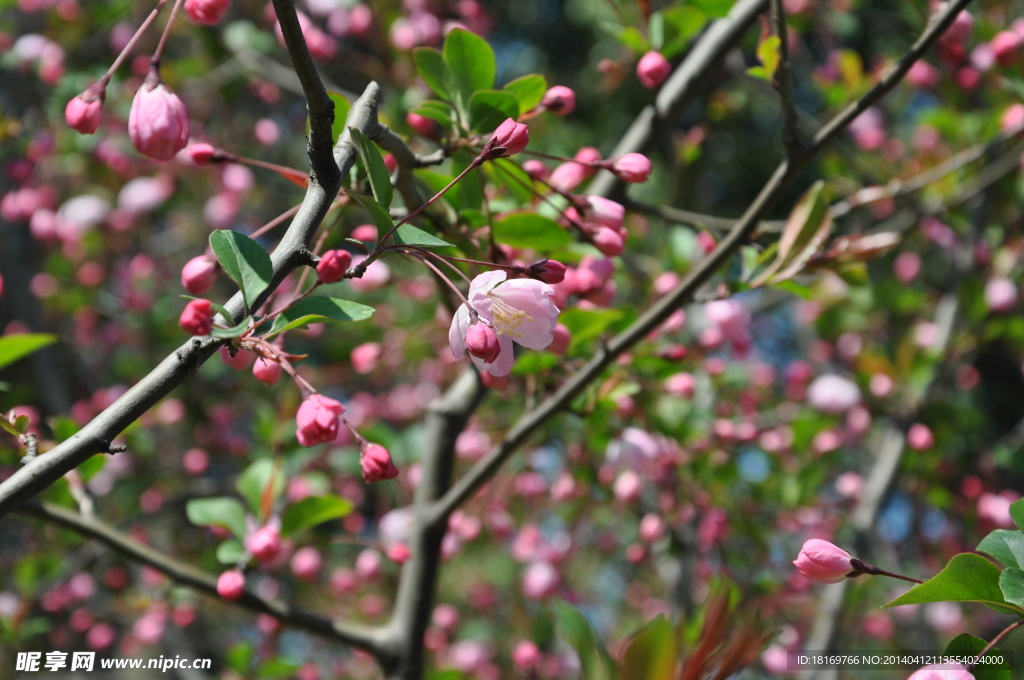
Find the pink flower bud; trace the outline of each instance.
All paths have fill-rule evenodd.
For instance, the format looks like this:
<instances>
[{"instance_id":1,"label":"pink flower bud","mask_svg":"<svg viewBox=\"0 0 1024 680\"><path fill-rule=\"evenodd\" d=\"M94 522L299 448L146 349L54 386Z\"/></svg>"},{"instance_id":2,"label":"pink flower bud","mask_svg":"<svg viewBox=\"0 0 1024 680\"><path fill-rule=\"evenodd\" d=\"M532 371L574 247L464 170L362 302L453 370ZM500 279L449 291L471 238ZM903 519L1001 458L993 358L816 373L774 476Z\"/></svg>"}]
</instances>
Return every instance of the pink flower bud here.
<instances>
[{"instance_id":1,"label":"pink flower bud","mask_svg":"<svg viewBox=\"0 0 1024 680\"><path fill-rule=\"evenodd\" d=\"M915 423L909 428L907 436L907 444L911 449L920 451L929 449L934 446L934 436L932 432L926 425L919 423Z\"/></svg>"},{"instance_id":2,"label":"pink flower bud","mask_svg":"<svg viewBox=\"0 0 1024 680\"><path fill-rule=\"evenodd\" d=\"M557 354L564 355L567 351L571 343L572 337L570 330L564 325L559 323L555 327L552 332L553 338L552 342L545 350Z\"/></svg>"},{"instance_id":3,"label":"pink flower bud","mask_svg":"<svg viewBox=\"0 0 1024 680\"><path fill-rule=\"evenodd\" d=\"M262 562L268 562L273 560L280 554L282 547L280 536L278 531L269 526L263 526L247 538L246 547L254 557Z\"/></svg>"},{"instance_id":4,"label":"pink flower bud","mask_svg":"<svg viewBox=\"0 0 1024 680\"><path fill-rule=\"evenodd\" d=\"M560 283L564 280L566 274L567 268L563 263L554 260L546 259L529 264L527 271L527 275L552 285Z\"/></svg>"},{"instance_id":5,"label":"pink flower bud","mask_svg":"<svg viewBox=\"0 0 1024 680\"><path fill-rule=\"evenodd\" d=\"M638 475L631 470L627 470L619 475L616 479L613 486L613 493L615 498L623 502L633 502L640 498L642 487L642 483Z\"/></svg>"},{"instance_id":6,"label":"pink flower bud","mask_svg":"<svg viewBox=\"0 0 1024 680\"><path fill-rule=\"evenodd\" d=\"M639 60L636 70L637 75L641 83L648 89L655 89L661 85L667 78L671 71L671 65L667 59L657 51L649 51Z\"/></svg>"},{"instance_id":7,"label":"pink flower bud","mask_svg":"<svg viewBox=\"0 0 1024 680\"><path fill-rule=\"evenodd\" d=\"M406 121L412 130L421 136L429 138L435 138L439 130L438 124L431 119L415 113L411 112L406 115Z\"/></svg>"},{"instance_id":8,"label":"pink flower bud","mask_svg":"<svg viewBox=\"0 0 1024 680\"><path fill-rule=\"evenodd\" d=\"M547 166L542 161L535 159L524 161L522 168L531 178L543 180L543 179L547 178L548 174Z\"/></svg>"},{"instance_id":9,"label":"pink flower bud","mask_svg":"<svg viewBox=\"0 0 1024 680\"><path fill-rule=\"evenodd\" d=\"M411 556L411 551L405 543L394 543L386 547L386 552L388 559L398 564L402 564L408 560Z\"/></svg>"},{"instance_id":10,"label":"pink flower bud","mask_svg":"<svg viewBox=\"0 0 1024 680\"><path fill-rule=\"evenodd\" d=\"M230 0L186 0L184 8L189 17L197 23L205 25L214 25L219 22L230 6Z\"/></svg>"},{"instance_id":11,"label":"pink flower bud","mask_svg":"<svg viewBox=\"0 0 1024 680\"><path fill-rule=\"evenodd\" d=\"M525 149L529 142L529 130L527 125L515 122L512 118L508 118L494 131L482 154L486 160L518 154Z\"/></svg>"},{"instance_id":12,"label":"pink flower bud","mask_svg":"<svg viewBox=\"0 0 1024 680\"><path fill-rule=\"evenodd\" d=\"M443 603L436 606L432 614L432 623L447 632L453 632L458 625L460 616L458 609L448 603Z\"/></svg>"},{"instance_id":13,"label":"pink flower bud","mask_svg":"<svg viewBox=\"0 0 1024 680\"><path fill-rule=\"evenodd\" d=\"M105 94L105 89L97 83L69 101L65 110L65 119L68 126L83 134L92 134L96 132L102 119Z\"/></svg>"},{"instance_id":14,"label":"pink flower bud","mask_svg":"<svg viewBox=\"0 0 1024 680\"><path fill-rule=\"evenodd\" d=\"M625 207L615 201L598 196L589 195L584 197L586 204L584 211L585 220L595 222L616 231L622 228L625 214Z\"/></svg>"},{"instance_id":15,"label":"pink flower bud","mask_svg":"<svg viewBox=\"0 0 1024 680\"><path fill-rule=\"evenodd\" d=\"M532 562L524 573L522 581L522 592L529 599L544 599L554 594L558 589L560 582L560 576L556 568L548 562Z\"/></svg>"},{"instance_id":16,"label":"pink flower bud","mask_svg":"<svg viewBox=\"0 0 1024 680\"><path fill-rule=\"evenodd\" d=\"M692 399L695 389L695 379L692 374L685 372L681 372L672 375L665 379L664 386L666 391L674 396L684 399Z\"/></svg>"},{"instance_id":17,"label":"pink flower bud","mask_svg":"<svg viewBox=\"0 0 1024 680\"><path fill-rule=\"evenodd\" d=\"M574 190L589 176L587 168L575 162L567 162L560 165L551 173L549 182L552 187L564 192L569 192Z\"/></svg>"},{"instance_id":18,"label":"pink flower bud","mask_svg":"<svg viewBox=\"0 0 1024 680\"><path fill-rule=\"evenodd\" d=\"M209 300L201 299L190 301L186 306L179 319L179 326L194 336L208 335L212 329L212 322L214 314L212 306Z\"/></svg>"},{"instance_id":19,"label":"pink flower bud","mask_svg":"<svg viewBox=\"0 0 1024 680\"><path fill-rule=\"evenodd\" d=\"M542 659L542 655L538 647L534 642L526 640L518 643L513 650L511 658L517 670L521 673L526 674L536 667Z\"/></svg>"},{"instance_id":20,"label":"pink flower bud","mask_svg":"<svg viewBox=\"0 0 1024 680\"><path fill-rule=\"evenodd\" d=\"M298 579L305 581L314 581L318 576L322 567L323 562L321 554L316 548L310 547L303 547L296 552L291 559L290 566L293 573Z\"/></svg>"},{"instance_id":21,"label":"pink flower bud","mask_svg":"<svg viewBox=\"0 0 1024 680\"><path fill-rule=\"evenodd\" d=\"M616 231L604 226L600 226L591 236L594 246L603 254L608 257L613 257L621 254L624 250L624 241L621 235Z\"/></svg>"},{"instance_id":22,"label":"pink flower bud","mask_svg":"<svg viewBox=\"0 0 1024 680\"><path fill-rule=\"evenodd\" d=\"M975 676L967 670L967 668L959 664L933 664L922 668L914 672L907 680L975 680Z\"/></svg>"},{"instance_id":23,"label":"pink flower bud","mask_svg":"<svg viewBox=\"0 0 1024 680\"><path fill-rule=\"evenodd\" d=\"M348 251L342 250L330 250L323 255L316 268L320 280L324 283L333 283L342 279L350 266L352 261L352 256Z\"/></svg>"},{"instance_id":24,"label":"pink flower bud","mask_svg":"<svg viewBox=\"0 0 1024 680\"><path fill-rule=\"evenodd\" d=\"M209 456L205 450L197 448L187 450L183 457L183 466L186 472L191 475L200 475L208 469L209 461Z\"/></svg>"},{"instance_id":25,"label":"pink flower bud","mask_svg":"<svg viewBox=\"0 0 1024 680\"><path fill-rule=\"evenodd\" d=\"M380 343L368 342L359 345L352 349L350 355L350 359L354 372L361 374L367 374L372 372L376 367L380 359L382 352L382 348Z\"/></svg>"},{"instance_id":26,"label":"pink flower bud","mask_svg":"<svg viewBox=\"0 0 1024 680\"><path fill-rule=\"evenodd\" d=\"M621 179L627 182L634 183L642 183L648 180L653 168L649 159L644 155L637 153L629 153L613 161L611 168L614 173Z\"/></svg>"},{"instance_id":27,"label":"pink flower bud","mask_svg":"<svg viewBox=\"0 0 1024 680\"><path fill-rule=\"evenodd\" d=\"M907 82L916 87L929 89L933 88L939 83L940 77L940 73L937 68L925 61L919 60L913 64L906 76Z\"/></svg>"},{"instance_id":28,"label":"pink flower bud","mask_svg":"<svg viewBox=\"0 0 1024 680\"><path fill-rule=\"evenodd\" d=\"M195 164L199 165L205 165L219 155L218 151L211 145L206 143L197 143L190 145L187 149L187 153Z\"/></svg>"},{"instance_id":29,"label":"pink flower bud","mask_svg":"<svg viewBox=\"0 0 1024 680\"><path fill-rule=\"evenodd\" d=\"M362 452L360 464L364 480L371 483L393 479L398 476L399 471L393 463L391 456L386 448L378 444L369 444Z\"/></svg>"},{"instance_id":30,"label":"pink flower bud","mask_svg":"<svg viewBox=\"0 0 1024 680\"><path fill-rule=\"evenodd\" d=\"M995 277L987 281L984 291L984 299L991 312L1005 312L1011 310L1016 303L1018 295L1016 286L1008 279L1003 277Z\"/></svg>"},{"instance_id":31,"label":"pink flower bud","mask_svg":"<svg viewBox=\"0 0 1024 680\"><path fill-rule=\"evenodd\" d=\"M545 109L560 116L567 116L575 109L576 101L574 90L564 86L555 86L548 89L541 100L540 105Z\"/></svg>"},{"instance_id":32,"label":"pink flower bud","mask_svg":"<svg viewBox=\"0 0 1024 680\"><path fill-rule=\"evenodd\" d=\"M322 443L331 442L337 437L339 426L339 417L345 412L345 407L337 401L315 393L302 402L296 414L298 442L303 446L310 447Z\"/></svg>"},{"instance_id":33,"label":"pink flower bud","mask_svg":"<svg viewBox=\"0 0 1024 680\"><path fill-rule=\"evenodd\" d=\"M245 588L245 575L239 570L230 570L222 573L219 577L217 583L217 591L220 596L227 600L235 600L243 595Z\"/></svg>"},{"instance_id":34,"label":"pink flower bud","mask_svg":"<svg viewBox=\"0 0 1024 680\"><path fill-rule=\"evenodd\" d=\"M1021 45L1021 37L1016 33L1012 31L1000 31L992 40L990 44L996 61L1002 66L1010 66L1018 56Z\"/></svg>"},{"instance_id":35,"label":"pink flower bud","mask_svg":"<svg viewBox=\"0 0 1024 680\"><path fill-rule=\"evenodd\" d=\"M484 323L477 323L470 326L466 335L466 347L470 354L489 364L494 363L501 351L499 340L493 329Z\"/></svg>"},{"instance_id":36,"label":"pink flower bud","mask_svg":"<svg viewBox=\"0 0 1024 680\"><path fill-rule=\"evenodd\" d=\"M653 543L664 535L666 530L666 526L664 520L656 514L647 514L642 519L639 526L639 533L640 539L646 543Z\"/></svg>"},{"instance_id":37,"label":"pink flower bud","mask_svg":"<svg viewBox=\"0 0 1024 680\"><path fill-rule=\"evenodd\" d=\"M850 574L855 571L851 561L853 556L829 542L819 539L812 539L805 542L794 565L801 574L810 580L820 583L836 583L842 581Z\"/></svg>"},{"instance_id":38,"label":"pink flower bud","mask_svg":"<svg viewBox=\"0 0 1024 680\"><path fill-rule=\"evenodd\" d=\"M161 80L156 68L151 67L144 83L137 92L132 105L129 117L129 135L136 150L145 155L158 160L168 160L172 158L187 145L190 133L188 113L182 101Z\"/></svg>"},{"instance_id":39,"label":"pink flower bud","mask_svg":"<svg viewBox=\"0 0 1024 680\"><path fill-rule=\"evenodd\" d=\"M360 552L356 559L355 565L355 570L358 575L365 579L370 579L379 575L382 567L382 557L380 552L376 550L368 548Z\"/></svg>"},{"instance_id":40,"label":"pink flower bud","mask_svg":"<svg viewBox=\"0 0 1024 680\"><path fill-rule=\"evenodd\" d=\"M218 264L214 258L206 255L200 255L190 260L183 268L181 274L181 284L191 295L201 295L211 288L216 283Z\"/></svg>"},{"instance_id":41,"label":"pink flower bud","mask_svg":"<svg viewBox=\"0 0 1024 680\"><path fill-rule=\"evenodd\" d=\"M269 361L259 356L256 360L253 366L253 374L255 378L268 385L273 385L278 379L282 371L280 363L273 361Z\"/></svg>"}]
</instances>

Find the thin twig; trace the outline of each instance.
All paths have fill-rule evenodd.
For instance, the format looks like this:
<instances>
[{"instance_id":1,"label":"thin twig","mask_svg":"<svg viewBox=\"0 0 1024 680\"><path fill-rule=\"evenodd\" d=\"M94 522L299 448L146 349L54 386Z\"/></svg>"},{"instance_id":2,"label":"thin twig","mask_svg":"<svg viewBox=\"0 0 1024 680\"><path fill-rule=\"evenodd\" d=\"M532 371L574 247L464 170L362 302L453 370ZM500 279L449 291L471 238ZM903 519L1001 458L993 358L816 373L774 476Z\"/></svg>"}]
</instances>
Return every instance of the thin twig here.
<instances>
[{"instance_id":1,"label":"thin twig","mask_svg":"<svg viewBox=\"0 0 1024 680\"><path fill-rule=\"evenodd\" d=\"M780 96L783 113L783 141L787 157L794 158L798 157L802 151L800 140L798 134L798 122L796 109L794 101L786 19L782 0L771 0L772 6L772 16L775 35L780 39L779 52L779 61L775 78L775 83Z\"/></svg>"}]
</instances>

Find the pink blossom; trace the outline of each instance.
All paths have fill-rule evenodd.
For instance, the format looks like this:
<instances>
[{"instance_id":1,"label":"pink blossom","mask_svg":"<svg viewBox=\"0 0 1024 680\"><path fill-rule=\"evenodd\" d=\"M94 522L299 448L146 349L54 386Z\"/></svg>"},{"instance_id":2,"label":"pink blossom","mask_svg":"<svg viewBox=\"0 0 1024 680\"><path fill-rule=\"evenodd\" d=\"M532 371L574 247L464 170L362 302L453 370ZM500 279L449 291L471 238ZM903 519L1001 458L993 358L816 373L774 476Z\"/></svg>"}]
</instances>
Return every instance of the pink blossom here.
<instances>
[{"instance_id":1,"label":"pink blossom","mask_svg":"<svg viewBox=\"0 0 1024 680\"><path fill-rule=\"evenodd\" d=\"M975 677L963 666L959 664L933 664L919 669L909 676L907 680L975 680Z\"/></svg>"},{"instance_id":2,"label":"pink blossom","mask_svg":"<svg viewBox=\"0 0 1024 680\"><path fill-rule=\"evenodd\" d=\"M567 116L575 109L576 103L576 99L574 91L567 87L558 85L549 88L545 93L539 105L547 110L560 116Z\"/></svg>"},{"instance_id":3,"label":"pink blossom","mask_svg":"<svg viewBox=\"0 0 1024 680\"><path fill-rule=\"evenodd\" d=\"M490 326L483 323L477 323L471 325L467 332L465 341L466 347L470 354L485 363L490 364L495 362L501 352L501 348L498 337Z\"/></svg>"},{"instance_id":4,"label":"pink blossom","mask_svg":"<svg viewBox=\"0 0 1024 680\"><path fill-rule=\"evenodd\" d=\"M636 68L636 73L642 85L649 89L656 89L667 79L671 71L671 65L667 59L657 51L648 51L639 61Z\"/></svg>"},{"instance_id":5,"label":"pink blossom","mask_svg":"<svg viewBox=\"0 0 1024 680\"><path fill-rule=\"evenodd\" d=\"M186 152L196 165L204 165L210 162L216 156L218 152L212 145L205 143L196 143L188 146Z\"/></svg>"},{"instance_id":6,"label":"pink blossom","mask_svg":"<svg viewBox=\"0 0 1024 680\"><path fill-rule=\"evenodd\" d=\"M984 299L989 309L993 312L1005 312L1011 310L1016 303L1018 295L1016 286L1008 279L1004 277L995 277L987 280L984 292Z\"/></svg>"},{"instance_id":7,"label":"pink blossom","mask_svg":"<svg viewBox=\"0 0 1024 680\"><path fill-rule=\"evenodd\" d=\"M492 363L471 354L471 359L478 368L498 377L510 374L514 359L513 341L531 349L544 349L551 344L559 310L549 299L555 292L548 284L529 279L517 279L506 282L507 274L503 271L490 271L478 276L472 281L467 299L481 321L489 325L498 337L500 351ZM450 330L449 339L455 358L461 358L467 351L467 335L473 320L469 307L464 303L456 312Z\"/></svg>"},{"instance_id":8,"label":"pink blossom","mask_svg":"<svg viewBox=\"0 0 1024 680\"><path fill-rule=\"evenodd\" d=\"M523 574L522 583L523 594L529 599L544 599L554 594L558 589L560 582L560 576L556 568L548 562L540 561L531 563Z\"/></svg>"},{"instance_id":9,"label":"pink blossom","mask_svg":"<svg viewBox=\"0 0 1024 680\"><path fill-rule=\"evenodd\" d=\"M65 110L65 121L68 126L83 134L92 134L96 132L102 120L105 95L105 89L97 84L89 88L69 101Z\"/></svg>"},{"instance_id":10,"label":"pink blossom","mask_svg":"<svg viewBox=\"0 0 1024 680\"><path fill-rule=\"evenodd\" d=\"M512 118L508 118L495 130L486 146L482 155L488 160L517 154L524 150L529 142L529 130L527 125L515 122Z\"/></svg>"},{"instance_id":11,"label":"pink blossom","mask_svg":"<svg viewBox=\"0 0 1024 680\"><path fill-rule=\"evenodd\" d=\"M190 133L188 113L183 103L162 81L156 69L152 67L145 81L136 94L129 115L129 135L134 146L140 153L158 160L168 160L172 158L187 145Z\"/></svg>"},{"instance_id":12,"label":"pink blossom","mask_svg":"<svg viewBox=\"0 0 1024 680\"><path fill-rule=\"evenodd\" d=\"M794 565L801 574L810 580L820 583L834 583L842 581L855 570L851 562L853 556L829 542L819 539L812 539L805 542Z\"/></svg>"},{"instance_id":13,"label":"pink blossom","mask_svg":"<svg viewBox=\"0 0 1024 680\"><path fill-rule=\"evenodd\" d=\"M553 339L551 343L546 349L550 352L557 354L564 355L568 350L571 344L572 335L569 329L565 325L558 323L553 330Z\"/></svg>"},{"instance_id":14,"label":"pink blossom","mask_svg":"<svg viewBox=\"0 0 1024 680\"><path fill-rule=\"evenodd\" d=\"M212 306L209 300L201 299L190 301L186 306L179 319L179 326L194 336L208 335L212 329L212 323L214 314Z\"/></svg>"},{"instance_id":15,"label":"pink blossom","mask_svg":"<svg viewBox=\"0 0 1024 680\"><path fill-rule=\"evenodd\" d=\"M352 349L350 355L350 359L354 372L361 374L367 374L372 372L376 367L380 359L382 352L382 348L380 343L368 342L359 345Z\"/></svg>"},{"instance_id":16,"label":"pink blossom","mask_svg":"<svg viewBox=\"0 0 1024 680\"><path fill-rule=\"evenodd\" d=\"M535 159L530 159L523 163L522 168L526 173L535 179L539 179L542 180L548 177L548 172L547 167L542 161Z\"/></svg>"},{"instance_id":17,"label":"pink blossom","mask_svg":"<svg viewBox=\"0 0 1024 680\"><path fill-rule=\"evenodd\" d=\"M448 603L437 604L432 614L432 623L447 632L453 632L458 625L459 621L459 613L458 609Z\"/></svg>"},{"instance_id":18,"label":"pink blossom","mask_svg":"<svg viewBox=\"0 0 1024 680\"><path fill-rule=\"evenodd\" d=\"M589 175L588 168L575 162L565 162L556 167L550 174L549 184L556 189L565 192L569 192L575 190Z\"/></svg>"},{"instance_id":19,"label":"pink blossom","mask_svg":"<svg viewBox=\"0 0 1024 680\"><path fill-rule=\"evenodd\" d=\"M320 552L314 547L307 546L299 549L293 556L290 562L290 566L293 573L299 579L305 581L315 581L319 574L323 564L323 560Z\"/></svg>"},{"instance_id":20,"label":"pink blossom","mask_svg":"<svg viewBox=\"0 0 1024 680\"><path fill-rule=\"evenodd\" d=\"M894 273L897 279L906 284L911 282L917 277L921 270L921 261L919 255L913 252L908 251L900 254L894 261Z\"/></svg>"},{"instance_id":21,"label":"pink blossom","mask_svg":"<svg viewBox=\"0 0 1024 680\"><path fill-rule=\"evenodd\" d=\"M258 529L252 534L248 538L246 542L246 549L255 557L262 562L271 562L279 555L282 549L282 545L280 535L278 530L271 526L267 525Z\"/></svg>"},{"instance_id":22,"label":"pink blossom","mask_svg":"<svg viewBox=\"0 0 1024 680\"><path fill-rule=\"evenodd\" d=\"M1008 30L1004 30L995 35L990 44L995 60L1002 66L1010 66L1018 56L1020 50L1022 38L1017 33Z\"/></svg>"},{"instance_id":23,"label":"pink blossom","mask_svg":"<svg viewBox=\"0 0 1024 680\"><path fill-rule=\"evenodd\" d=\"M583 219L588 222L593 222L610 228L616 231L622 228L625 214L624 206L614 201L599 196L589 195L584 197Z\"/></svg>"},{"instance_id":24,"label":"pink blossom","mask_svg":"<svg viewBox=\"0 0 1024 680\"><path fill-rule=\"evenodd\" d=\"M630 469L618 475L613 485L613 493L616 499L625 502L634 502L640 498L642 488L642 484L638 475Z\"/></svg>"},{"instance_id":25,"label":"pink blossom","mask_svg":"<svg viewBox=\"0 0 1024 680\"><path fill-rule=\"evenodd\" d=\"M333 283L342 279L350 266L352 262L352 255L348 251L342 250L329 250L322 257L316 268L319 280L325 283Z\"/></svg>"},{"instance_id":26,"label":"pink blossom","mask_svg":"<svg viewBox=\"0 0 1024 680\"><path fill-rule=\"evenodd\" d=\"M534 669L540 662L542 658L542 654L537 646L534 642L527 640L518 642L512 652L511 656L513 663L518 671L525 674Z\"/></svg>"},{"instance_id":27,"label":"pink blossom","mask_svg":"<svg viewBox=\"0 0 1024 680\"><path fill-rule=\"evenodd\" d=\"M1001 131L1005 134L1011 133L1024 126L1024 104L1016 103L1008 107L1003 113L1000 119L1000 123Z\"/></svg>"},{"instance_id":28,"label":"pink blossom","mask_svg":"<svg viewBox=\"0 0 1024 680\"><path fill-rule=\"evenodd\" d=\"M620 233L608 227L602 226L598 226L596 230L591 234L591 239L595 247L604 255L608 257L612 257L620 255L625 249L624 239Z\"/></svg>"},{"instance_id":29,"label":"pink blossom","mask_svg":"<svg viewBox=\"0 0 1024 680\"><path fill-rule=\"evenodd\" d=\"M194 21L200 24L209 25L214 25L219 22L230 6L230 0L186 0L184 8L189 17Z\"/></svg>"},{"instance_id":30,"label":"pink blossom","mask_svg":"<svg viewBox=\"0 0 1024 680\"><path fill-rule=\"evenodd\" d=\"M663 519L656 514L648 513L641 520L639 527L639 533L640 539L646 543L653 543L664 535L666 531L666 525Z\"/></svg>"},{"instance_id":31,"label":"pink blossom","mask_svg":"<svg viewBox=\"0 0 1024 680\"><path fill-rule=\"evenodd\" d=\"M339 426L339 417L345 412L345 407L337 401L319 394L314 394L305 399L299 408L296 416L298 441L302 446L309 447L322 443L331 442L337 437Z\"/></svg>"},{"instance_id":32,"label":"pink blossom","mask_svg":"<svg viewBox=\"0 0 1024 680\"><path fill-rule=\"evenodd\" d=\"M1015 525L1010 514L1010 506L1018 497L1014 494L1005 492L1001 494L984 493L979 496L977 504L977 511L979 518L989 521L1001 528L1010 528Z\"/></svg>"},{"instance_id":33,"label":"pink blossom","mask_svg":"<svg viewBox=\"0 0 1024 680\"><path fill-rule=\"evenodd\" d=\"M567 268L564 264L555 260L545 259L530 264L527 268L527 274L532 277L536 278L545 283L554 285L560 283L565 279Z\"/></svg>"},{"instance_id":34,"label":"pink blossom","mask_svg":"<svg viewBox=\"0 0 1024 680\"><path fill-rule=\"evenodd\" d=\"M634 183L642 183L647 181L653 169L651 162L646 156L638 153L630 153L614 160L611 167L612 171L621 179L627 182Z\"/></svg>"},{"instance_id":35,"label":"pink blossom","mask_svg":"<svg viewBox=\"0 0 1024 680\"><path fill-rule=\"evenodd\" d=\"M376 550L368 548L360 552L356 559L355 566L355 570L358 575L365 579L370 579L379 575L382 567L382 556L380 552Z\"/></svg>"},{"instance_id":36,"label":"pink blossom","mask_svg":"<svg viewBox=\"0 0 1024 680\"><path fill-rule=\"evenodd\" d=\"M184 266L181 273L181 284L191 295L201 295L211 288L217 280L218 263L215 259L207 255L200 255L190 260Z\"/></svg>"},{"instance_id":37,"label":"pink blossom","mask_svg":"<svg viewBox=\"0 0 1024 680\"><path fill-rule=\"evenodd\" d=\"M281 364L275 361L270 361L262 357L258 357L253 365L253 374L256 379L268 385L273 385L278 379L282 371Z\"/></svg>"},{"instance_id":38,"label":"pink blossom","mask_svg":"<svg viewBox=\"0 0 1024 680\"><path fill-rule=\"evenodd\" d=\"M209 456L205 450L197 448L193 448L185 452L182 460L184 469L188 474L196 476L204 473L208 467L209 463Z\"/></svg>"},{"instance_id":39,"label":"pink blossom","mask_svg":"<svg viewBox=\"0 0 1024 680\"><path fill-rule=\"evenodd\" d=\"M920 423L915 423L909 428L907 436L907 444L911 449L920 451L930 449L934 444L934 436L928 427Z\"/></svg>"},{"instance_id":40,"label":"pink blossom","mask_svg":"<svg viewBox=\"0 0 1024 680\"><path fill-rule=\"evenodd\" d=\"M692 399L695 389L695 379L692 374L685 372L681 372L672 375L665 379L663 384L666 391L674 396L684 399Z\"/></svg>"},{"instance_id":41,"label":"pink blossom","mask_svg":"<svg viewBox=\"0 0 1024 680\"><path fill-rule=\"evenodd\" d=\"M817 377L807 388L807 400L811 407L827 413L842 413L857 405L861 398L860 391L856 384L849 380L840 376L832 374L828 374Z\"/></svg>"},{"instance_id":42,"label":"pink blossom","mask_svg":"<svg viewBox=\"0 0 1024 680\"><path fill-rule=\"evenodd\" d=\"M393 462L390 454L386 448L378 444L369 444L361 453L360 463L363 479L370 483L389 480L398 476L399 471Z\"/></svg>"},{"instance_id":43,"label":"pink blossom","mask_svg":"<svg viewBox=\"0 0 1024 680\"><path fill-rule=\"evenodd\" d=\"M226 600L235 600L243 595L245 588L245 576L241 571L236 569L223 572L219 577L217 583L217 593Z\"/></svg>"},{"instance_id":44,"label":"pink blossom","mask_svg":"<svg viewBox=\"0 0 1024 680\"><path fill-rule=\"evenodd\" d=\"M860 497L864 483L863 477L857 473L849 471L840 475L836 480L834 486L837 493L845 498L855 499Z\"/></svg>"},{"instance_id":45,"label":"pink blossom","mask_svg":"<svg viewBox=\"0 0 1024 680\"><path fill-rule=\"evenodd\" d=\"M938 83L940 79L940 74L937 68L925 61L921 60L915 62L908 72L906 78L909 83L916 87L928 89L934 88Z\"/></svg>"}]
</instances>

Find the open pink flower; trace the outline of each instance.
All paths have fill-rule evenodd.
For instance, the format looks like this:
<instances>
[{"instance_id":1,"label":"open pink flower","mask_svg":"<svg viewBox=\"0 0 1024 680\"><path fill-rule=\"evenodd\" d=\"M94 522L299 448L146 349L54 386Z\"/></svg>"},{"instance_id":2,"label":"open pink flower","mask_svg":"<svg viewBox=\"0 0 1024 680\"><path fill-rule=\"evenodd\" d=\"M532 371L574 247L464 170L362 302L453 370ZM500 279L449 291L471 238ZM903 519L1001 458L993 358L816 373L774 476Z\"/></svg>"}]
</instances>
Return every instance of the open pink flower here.
<instances>
[{"instance_id":1,"label":"open pink flower","mask_svg":"<svg viewBox=\"0 0 1024 680\"><path fill-rule=\"evenodd\" d=\"M554 289L542 282L529 279L517 279L506 281L507 276L505 271L490 271L478 276L472 281L467 299L481 322L491 326L498 338L499 352L491 362L471 354L472 362L497 378L510 374L514 359L513 341L531 349L544 349L551 344L559 310L549 298L555 295ZM474 319L469 307L463 304L456 313L450 329L449 338L453 354L460 359L467 351L467 336Z\"/></svg>"}]
</instances>

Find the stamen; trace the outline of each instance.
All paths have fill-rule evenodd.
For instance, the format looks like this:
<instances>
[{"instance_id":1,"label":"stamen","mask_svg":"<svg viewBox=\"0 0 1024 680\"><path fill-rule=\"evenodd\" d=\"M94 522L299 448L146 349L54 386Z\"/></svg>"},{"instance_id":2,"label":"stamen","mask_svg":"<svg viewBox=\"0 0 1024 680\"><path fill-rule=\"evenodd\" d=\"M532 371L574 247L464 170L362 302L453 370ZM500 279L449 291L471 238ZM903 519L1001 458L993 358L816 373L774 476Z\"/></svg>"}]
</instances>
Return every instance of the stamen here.
<instances>
[{"instance_id":1,"label":"stamen","mask_svg":"<svg viewBox=\"0 0 1024 680\"><path fill-rule=\"evenodd\" d=\"M491 315L494 320L494 328L497 335L506 335L512 338L523 338L522 334L518 329L524 321L532 322L533 318L522 311L511 306L501 299L495 291L489 291L486 296L492 301Z\"/></svg>"}]
</instances>

